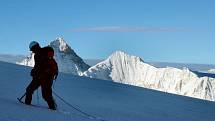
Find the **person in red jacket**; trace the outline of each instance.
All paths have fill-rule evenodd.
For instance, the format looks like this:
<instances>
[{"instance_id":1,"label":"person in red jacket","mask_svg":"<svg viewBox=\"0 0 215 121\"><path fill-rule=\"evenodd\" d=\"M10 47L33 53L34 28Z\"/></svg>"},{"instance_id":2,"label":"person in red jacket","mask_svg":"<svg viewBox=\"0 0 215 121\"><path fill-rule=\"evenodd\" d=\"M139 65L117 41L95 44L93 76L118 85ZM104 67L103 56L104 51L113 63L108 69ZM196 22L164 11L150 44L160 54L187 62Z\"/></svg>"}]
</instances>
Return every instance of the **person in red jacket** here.
<instances>
[{"instance_id":1,"label":"person in red jacket","mask_svg":"<svg viewBox=\"0 0 215 121\"><path fill-rule=\"evenodd\" d=\"M35 64L32 70L31 71L32 80L31 82L26 89L26 93L25 104L30 105L32 100L32 95L37 88L38 90L39 86L41 86L42 94L43 99L46 101L50 109L55 110L56 110L56 104L53 98L52 93L52 88L53 80L57 78L58 70L57 64L53 57L54 55L54 51L51 47L47 47L41 48L38 42L34 41L32 41L29 46L31 52L32 51L34 54L34 58Z\"/></svg>"}]
</instances>

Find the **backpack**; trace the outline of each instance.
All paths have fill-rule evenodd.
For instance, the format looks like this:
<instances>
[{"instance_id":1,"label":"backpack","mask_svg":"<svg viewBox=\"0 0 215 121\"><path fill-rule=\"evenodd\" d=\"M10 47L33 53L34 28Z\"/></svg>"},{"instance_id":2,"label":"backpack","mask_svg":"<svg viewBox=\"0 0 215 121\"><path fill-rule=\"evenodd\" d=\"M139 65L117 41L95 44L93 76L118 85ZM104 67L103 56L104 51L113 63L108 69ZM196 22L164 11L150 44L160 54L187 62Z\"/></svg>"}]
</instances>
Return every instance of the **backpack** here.
<instances>
[{"instance_id":1,"label":"backpack","mask_svg":"<svg viewBox=\"0 0 215 121\"><path fill-rule=\"evenodd\" d=\"M44 62L44 68L45 74L47 74L49 76L55 77L56 80L58 73L58 67L57 63L54 58L54 49L52 47L48 46L43 48L41 49L43 49L44 59L43 58Z\"/></svg>"}]
</instances>

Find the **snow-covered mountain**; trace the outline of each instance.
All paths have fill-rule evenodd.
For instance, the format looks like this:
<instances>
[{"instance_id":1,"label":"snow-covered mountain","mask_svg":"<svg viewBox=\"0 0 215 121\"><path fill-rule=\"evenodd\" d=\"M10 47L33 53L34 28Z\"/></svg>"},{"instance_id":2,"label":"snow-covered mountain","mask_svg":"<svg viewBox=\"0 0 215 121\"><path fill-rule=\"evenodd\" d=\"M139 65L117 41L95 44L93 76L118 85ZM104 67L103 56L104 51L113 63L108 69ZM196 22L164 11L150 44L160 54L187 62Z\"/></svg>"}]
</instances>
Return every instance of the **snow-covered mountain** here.
<instances>
[{"instance_id":1,"label":"snow-covered mountain","mask_svg":"<svg viewBox=\"0 0 215 121\"><path fill-rule=\"evenodd\" d=\"M58 77L60 81L56 81L53 91L70 104L84 112L98 118L96 120L92 117L89 117L69 106L53 94L59 109L56 111L51 111L47 109L47 104L42 98L41 91L38 89L38 96L35 92L31 103L37 106L29 106L19 103L16 98L21 96L24 92L31 79L29 74L31 69L30 68L18 65L0 62L0 72L1 76L0 81L0 121L210 121L214 121L215 117L215 103L213 102L190 98L161 92L117 83L110 81L106 81L71 75L60 73Z\"/></svg>"},{"instance_id":2,"label":"snow-covered mountain","mask_svg":"<svg viewBox=\"0 0 215 121\"><path fill-rule=\"evenodd\" d=\"M211 73L215 74L215 69L212 69L208 70L209 73Z\"/></svg>"},{"instance_id":3,"label":"snow-covered mountain","mask_svg":"<svg viewBox=\"0 0 215 121\"><path fill-rule=\"evenodd\" d=\"M63 38L56 38L56 40L52 41L49 46L50 46L54 49L55 53L55 58L57 62L59 67L59 71L62 72L67 73L71 73L75 75L79 75L83 72L87 70L90 66L85 63L75 52L64 40ZM34 55L32 52L30 56L29 56L20 63L17 64L19 64L33 67L34 65Z\"/></svg>"},{"instance_id":4,"label":"snow-covered mountain","mask_svg":"<svg viewBox=\"0 0 215 121\"><path fill-rule=\"evenodd\" d=\"M23 60L25 57L24 55L18 55L4 54L0 54L0 61L11 63L15 63Z\"/></svg>"},{"instance_id":5,"label":"snow-covered mountain","mask_svg":"<svg viewBox=\"0 0 215 121\"><path fill-rule=\"evenodd\" d=\"M171 93L188 96L208 100L215 101L215 79L208 77L199 77L188 69L187 68L179 69L171 67L161 68L157 68L146 63L140 58L135 56L132 56L120 51L117 51L111 55L108 59L88 69L88 71L84 72L83 75L84 76L106 80L112 80L116 82L133 85L148 88L166 92Z\"/></svg>"},{"instance_id":6,"label":"snow-covered mountain","mask_svg":"<svg viewBox=\"0 0 215 121\"><path fill-rule=\"evenodd\" d=\"M182 68L186 67L193 71L203 72L207 72L209 69L214 68L215 68L215 65L211 64L201 64L185 63L181 63L165 62L146 62L149 63L151 65L152 65L158 68L164 68L168 66L169 67L174 67L180 69L184 69Z\"/></svg>"}]
</instances>

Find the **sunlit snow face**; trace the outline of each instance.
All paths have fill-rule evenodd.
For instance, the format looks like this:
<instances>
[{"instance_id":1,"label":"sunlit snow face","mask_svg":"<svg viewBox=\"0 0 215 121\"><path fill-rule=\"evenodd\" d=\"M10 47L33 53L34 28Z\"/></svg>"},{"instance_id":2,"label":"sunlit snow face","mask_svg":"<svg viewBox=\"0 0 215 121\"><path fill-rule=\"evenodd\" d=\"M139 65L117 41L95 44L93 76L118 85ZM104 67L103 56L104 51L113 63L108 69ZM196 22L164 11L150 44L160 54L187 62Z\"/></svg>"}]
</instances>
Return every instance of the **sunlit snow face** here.
<instances>
[{"instance_id":1,"label":"sunlit snow face","mask_svg":"<svg viewBox=\"0 0 215 121\"><path fill-rule=\"evenodd\" d=\"M68 48L68 46L66 42L65 42L63 38L57 38L56 41L52 42L51 45L57 48L59 48L59 51L62 52L66 52Z\"/></svg>"},{"instance_id":2,"label":"sunlit snow face","mask_svg":"<svg viewBox=\"0 0 215 121\"><path fill-rule=\"evenodd\" d=\"M60 51L65 51L67 48L67 44L62 40L58 41L60 42L60 46L59 47Z\"/></svg>"}]
</instances>

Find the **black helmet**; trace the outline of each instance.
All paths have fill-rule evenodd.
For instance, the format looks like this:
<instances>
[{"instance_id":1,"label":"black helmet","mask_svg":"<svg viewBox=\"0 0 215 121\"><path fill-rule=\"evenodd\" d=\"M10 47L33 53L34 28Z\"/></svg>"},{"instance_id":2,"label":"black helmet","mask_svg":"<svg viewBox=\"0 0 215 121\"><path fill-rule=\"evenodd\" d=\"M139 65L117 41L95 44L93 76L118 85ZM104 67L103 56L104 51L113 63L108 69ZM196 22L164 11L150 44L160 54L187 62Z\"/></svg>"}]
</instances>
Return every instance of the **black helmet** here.
<instances>
[{"instance_id":1,"label":"black helmet","mask_svg":"<svg viewBox=\"0 0 215 121\"><path fill-rule=\"evenodd\" d=\"M31 50L35 45L39 45L39 43L35 41L32 41L29 45L29 49Z\"/></svg>"}]
</instances>

